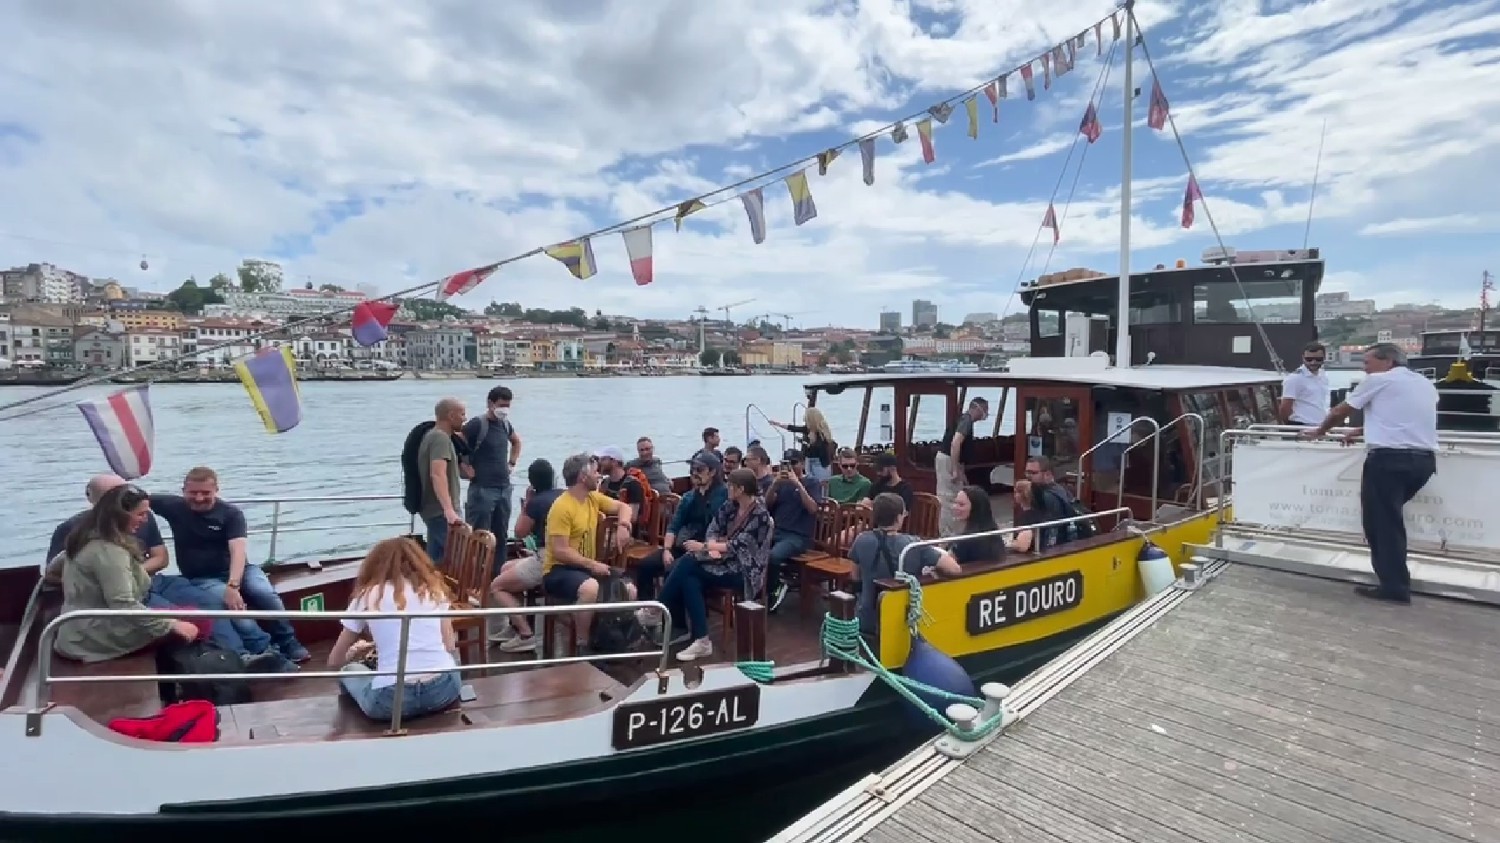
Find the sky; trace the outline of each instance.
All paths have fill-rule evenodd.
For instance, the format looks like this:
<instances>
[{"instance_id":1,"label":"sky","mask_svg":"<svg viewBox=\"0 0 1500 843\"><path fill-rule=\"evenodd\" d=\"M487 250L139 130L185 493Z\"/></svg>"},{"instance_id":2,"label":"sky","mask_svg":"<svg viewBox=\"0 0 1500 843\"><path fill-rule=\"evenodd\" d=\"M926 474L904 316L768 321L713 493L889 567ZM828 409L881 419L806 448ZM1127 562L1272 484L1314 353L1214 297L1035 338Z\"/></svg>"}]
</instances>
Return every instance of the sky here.
<instances>
[{"instance_id":1,"label":"sky","mask_svg":"<svg viewBox=\"0 0 1500 843\"><path fill-rule=\"evenodd\" d=\"M507 264L457 304L477 308L493 300L674 319L736 303L734 318L789 313L793 324L875 326L878 312L932 299L946 322L976 311L1015 312L1017 281L1075 266L1118 271L1125 59L1104 24L1105 56L1097 56L1092 25L1115 9L1110 0L599 0L224 2L216 0L14 0L0 8L0 27L10 34L0 69L0 264L43 262L164 292L191 275L203 280L250 257L281 261L289 284L328 283L395 292L654 213L654 283L636 286L618 232L593 238L598 274L582 282L544 254ZM1328 261L1324 288L1393 303L1477 304L1481 271L1500 269L1500 2L1139 0L1145 51L1136 51L1131 266L1198 259L1206 247L1300 248L1317 173L1310 241ZM982 95L978 139L969 139L963 104L934 132L935 163L924 163L914 129L902 145L878 135L873 186L864 185L857 148L808 177L818 217L796 227L786 186L774 175L764 185L768 237L757 246L735 190L673 230L670 207L806 158L983 85L1083 31L1075 69L1042 91L1040 62L1034 102L1012 72L997 124ZM1144 125L1153 74L1158 74L1180 137ZM1206 199L1190 231L1178 222L1190 164ZM1089 101L1097 103L1103 136L1089 145L1077 129ZM1049 201L1060 217L1061 243L1039 227Z\"/></svg>"}]
</instances>

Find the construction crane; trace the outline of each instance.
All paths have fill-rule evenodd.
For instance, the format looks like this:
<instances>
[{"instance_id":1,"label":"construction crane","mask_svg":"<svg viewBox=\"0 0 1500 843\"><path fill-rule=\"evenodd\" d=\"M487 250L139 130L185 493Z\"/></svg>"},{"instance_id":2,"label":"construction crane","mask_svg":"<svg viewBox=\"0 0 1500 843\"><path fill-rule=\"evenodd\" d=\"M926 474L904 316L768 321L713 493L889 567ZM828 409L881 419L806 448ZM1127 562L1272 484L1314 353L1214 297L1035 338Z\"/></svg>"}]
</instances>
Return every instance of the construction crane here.
<instances>
[{"instance_id":1,"label":"construction crane","mask_svg":"<svg viewBox=\"0 0 1500 843\"><path fill-rule=\"evenodd\" d=\"M801 313L782 313L769 312L756 315L747 320L750 327L756 327L763 321L770 322L772 317L776 317L780 319L782 323L782 331L789 330L790 322Z\"/></svg>"},{"instance_id":2,"label":"construction crane","mask_svg":"<svg viewBox=\"0 0 1500 843\"><path fill-rule=\"evenodd\" d=\"M733 303L716 308L724 313L724 321L727 327L733 328L733 323L731 317L731 308L737 307L757 301L753 298Z\"/></svg>"}]
</instances>

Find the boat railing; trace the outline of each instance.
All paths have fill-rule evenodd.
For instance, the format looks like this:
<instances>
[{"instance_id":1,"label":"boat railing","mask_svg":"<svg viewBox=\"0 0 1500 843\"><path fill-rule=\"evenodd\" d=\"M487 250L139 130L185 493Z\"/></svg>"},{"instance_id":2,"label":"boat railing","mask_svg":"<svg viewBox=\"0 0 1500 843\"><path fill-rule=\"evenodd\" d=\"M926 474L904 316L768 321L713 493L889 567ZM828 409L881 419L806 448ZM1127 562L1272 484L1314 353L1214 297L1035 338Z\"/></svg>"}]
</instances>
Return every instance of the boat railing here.
<instances>
[{"instance_id":1,"label":"boat railing","mask_svg":"<svg viewBox=\"0 0 1500 843\"><path fill-rule=\"evenodd\" d=\"M745 441L747 445L758 438L754 433L752 425L753 418L757 416L766 422L767 427L774 431L780 440L781 446L779 451L770 455L773 461L779 460L781 455L787 450L785 432L771 423L771 419L756 404L752 403L747 405L745 412Z\"/></svg>"},{"instance_id":2,"label":"boat railing","mask_svg":"<svg viewBox=\"0 0 1500 843\"><path fill-rule=\"evenodd\" d=\"M799 401L793 403L791 414L791 423L795 425L800 425L806 414L807 406L804 402Z\"/></svg>"},{"instance_id":3,"label":"boat railing","mask_svg":"<svg viewBox=\"0 0 1500 843\"><path fill-rule=\"evenodd\" d=\"M1147 416L1140 416L1131 419L1129 423L1109 435L1083 452L1078 461L1079 471L1075 497L1082 499L1085 494L1087 475L1084 465L1084 459L1105 445L1133 432L1137 424L1144 422L1153 425L1153 432L1150 436L1129 444L1120 454L1119 481L1117 488L1117 508L1123 506L1126 455L1136 447L1149 441L1154 442L1154 452L1151 513L1154 519L1157 508L1157 485L1160 463L1160 434L1163 428L1155 419Z\"/></svg>"},{"instance_id":4,"label":"boat railing","mask_svg":"<svg viewBox=\"0 0 1500 843\"><path fill-rule=\"evenodd\" d=\"M933 539L921 539L905 545L898 554L896 570L904 570L904 565L907 555L912 549L926 547L943 547L963 541L987 537L1006 537L1030 530L1042 530L1090 520L1122 516L1126 518L1132 517L1129 507L1118 507L1105 511L1088 513L1051 520L1030 525L1001 527L996 529ZM1039 546L1039 541L1034 543L1033 547Z\"/></svg>"},{"instance_id":5,"label":"boat railing","mask_svg":"<svg viewBox=\"0 0 1500 843\"><path fill-rule=\"evenodd\" d=\"M287 505L308 504L389 503L402 501L402 495L374 495L289 496L239 499L227 502L243 509L270 506L270 525L253 527L247 531L247 536L269 536L266 560L262 564L268 566L278 564L278 542L281 536L312 532L356 532L405 527L408 533L415 532L417 524L416 516L402 512L406 517L400 520L374 520L355 523L331 523L322 521L307 524L285 523L284 510ZM166 534L170 536L170 526L166 525Z\"/></svg>"},{"instance_id":6,"label":"boat railing","mask_svg":"<svg viewBox=\"0 0 1500 843\"><path fill-rule=\"evenodd\" d=\"M1189 488L1188 501L1196 501L1194 509L1201 512L1204 508L1204 490L1207 486L1203 481L1203 471L1205 464L1206 422L1201 414L1193 412L1185 412L1167 423L1162 429L1169 429L1181 422L1196 420L1198 424L1198 433L1195 445L1195 462L1193 474L1193 485ZM1156 511L1155 498L1153 494L1153 518ZM1159 454L1157 464L1159 470L1160 463ZM1157 487L1153 481L1153 493ZM1160 479L1158 474L1153 480Z\"/></svg>"},{"instance_id":7,"label":"boat railing","mask_svg":"<svg viewBox=\"0 0 1500 843\"><path fill-rule=\"evenodd\" d=\"M390 723L387 734L402 734L404 688L411 621L415 619L502 618L519 615L559 615L651 609L661 612L663 640L660 650L597 654L456 665L458 672L529 669L575 663L591 664L658 657L658 676L664 676L669 666L669 643L672 639L671 614L660 601L623 601L602 606L595 603L409 612L261 610L145 609L89 609L69 611L53 619L43 629L39 638L37 675L31 687L26 730L28 737L40 735L40 717L51 708L50 687L55 684L104 684L134 682L183 682L183 675L155 674L105 674L61 677L52 673L53 646L58 630L66 622L95 618L192 619L333 621L356 620L400 620L398 657L395 670L378 670L360 675L395 677ZM347 674L338 670L278 673L193 674L192 681L277 682L345 678Z\"/></svg>"}]
</instances>

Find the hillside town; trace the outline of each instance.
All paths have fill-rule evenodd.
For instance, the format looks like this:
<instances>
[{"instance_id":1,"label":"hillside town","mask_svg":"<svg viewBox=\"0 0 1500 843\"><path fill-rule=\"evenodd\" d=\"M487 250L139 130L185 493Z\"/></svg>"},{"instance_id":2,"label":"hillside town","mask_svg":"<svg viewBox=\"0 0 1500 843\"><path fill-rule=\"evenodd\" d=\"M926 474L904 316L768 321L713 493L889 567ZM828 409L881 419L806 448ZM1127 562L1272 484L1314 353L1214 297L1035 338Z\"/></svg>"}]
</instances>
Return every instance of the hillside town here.
<instances>
[{"instance_id":1,"label":"hillside town","mask_svg":"<svg viewBox=\"0 0 1500 843\"><path fill-rule=\"evenodd\" d=\"M1007 357L1026 354L1028 329L1025 313L972 312L953 322L942 321L936 303L919 299L911 303L910 314L886 308L875 327L797 327L795 314L753 312L766 304L748 300L710 310L703 306L679 319L649 319L576 307L555 311L493 301L477 313L429 298L404 299L386 340L365 348L352 340L348 314L359 304L380 294L373 288L349 290L334 284L286 286L280 266L268 261L245 260L232 277L221 273L203 285L194 278L167 292L140 289L111 278L91 278L44 262L0 271L0 366L97 372L166 364L211 369L224 367L268 341L290 346L301 366L316 369L408 370L414 372L549 372L794 371L878 366L899 359L966 362L996 369ZM1435 304L1404 304L1377 310L1374 301L1339 292L1318 295L1319 333L1337 350L1356 349L1379 338L1417 351L1421 331L1472 327L1475 311L1446 309Z\"/></svg>"}]
</instances>

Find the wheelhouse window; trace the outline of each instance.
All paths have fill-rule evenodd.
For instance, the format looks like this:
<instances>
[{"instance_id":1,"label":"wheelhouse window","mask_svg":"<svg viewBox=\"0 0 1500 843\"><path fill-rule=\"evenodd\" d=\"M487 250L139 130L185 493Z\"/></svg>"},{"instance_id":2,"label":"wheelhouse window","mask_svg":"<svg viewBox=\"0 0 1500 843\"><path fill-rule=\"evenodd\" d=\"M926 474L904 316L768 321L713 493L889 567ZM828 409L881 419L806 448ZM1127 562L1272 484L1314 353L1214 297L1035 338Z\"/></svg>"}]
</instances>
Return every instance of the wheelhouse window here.
<instances>
[{"instance_id":1,"label":"wheelhouse window","mask_svg":"<svg viewBox=\"0 0 1500 843\"><path fill-rule=\"evenodd\" d=\"M1038 321L1038 336L1044 338L1061 336L1063 332L1065 315L1061 310L1038 309L1035 314Z\"/></svg>"},{"instance_id":2,"label":"wheelhouse window","mask_svg":"<svg viewBox=\"0 0 1500 843\"><path fill-rule=\"evenodd\" d=\"M1242 279L1241 283L1227 282L1193 285L1193 319L1196 324L1233 324L1258 322L1280 324L1301 324L1303 311L1303 287L1301 279L1293 277L1294 271L1289 269L1281 271L1286 277L1271 279Z\"/></svg>"},{"instance_id":3,"label":"wheelhouse window","mask_svg":"<svg viewBox=\"0 0 1500 843\"><path fill-rule=\"evenodd\" d=\"M1060 479L1066 475L1077 471L1079 458L1083 448L1080 439L1080 406L1072 398L1028 398L1025 403L1024 416L1027 426L1027 457L1045 456L1052 465L1054 475Z\"/></svg>"},{"instance_id":4,"label":"wheelhouse window","mask_svg":"<svg viewBox=\"0 0 1500 843\"><path fill-rule=\"evenodd\" d=\"M1182 309L1179 301L1172 291L1165 289L1132 291L1130 299L1129 319L1131 325L1145 325L1178 324L1182 322Z\"/></svg>"}]
</instances>

